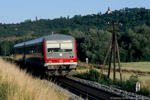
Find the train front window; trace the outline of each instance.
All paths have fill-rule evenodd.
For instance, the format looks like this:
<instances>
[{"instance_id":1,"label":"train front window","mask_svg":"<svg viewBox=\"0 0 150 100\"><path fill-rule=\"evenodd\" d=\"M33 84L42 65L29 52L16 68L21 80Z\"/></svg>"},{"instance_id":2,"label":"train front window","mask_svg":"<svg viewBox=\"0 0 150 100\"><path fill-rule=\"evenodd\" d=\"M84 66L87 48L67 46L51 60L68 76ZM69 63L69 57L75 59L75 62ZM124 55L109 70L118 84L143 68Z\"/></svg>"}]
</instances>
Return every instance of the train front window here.
<instances>
[{"instance_id":1,"label":"train front window","mask_svg":"<svg viewBox=\"0 0 150 100\"><path fill-rule=\"evenodd\" d=\"M49 53L54 52L59 52L60 48L59 43L49 43L48 45L47 43L47 48L48 52L51 52Z\"/></svg>"},{"instance_id":2,"label":"train front window","mask_svg":"<svg viewBox=\"0 0 150 100\"><path fill-rule=\"evenodd\" d=\"M71 40L69 41L62 41L58 43L56 42L58 41L53 42L55 41L47 41L47 50L49 53L56 52L72 52L73 50L73 44Z\"/></svg>"},{"instance_id":3,"label":"train front window","mask_svg":"<svg viewBox=\"0 0 150 100\"><path fill-rule=\"evenodd\" d=\"M61 43L61 50L63 50L63 52L72 52L73 47L72 43Z\"/></svg>"}]
</instances>

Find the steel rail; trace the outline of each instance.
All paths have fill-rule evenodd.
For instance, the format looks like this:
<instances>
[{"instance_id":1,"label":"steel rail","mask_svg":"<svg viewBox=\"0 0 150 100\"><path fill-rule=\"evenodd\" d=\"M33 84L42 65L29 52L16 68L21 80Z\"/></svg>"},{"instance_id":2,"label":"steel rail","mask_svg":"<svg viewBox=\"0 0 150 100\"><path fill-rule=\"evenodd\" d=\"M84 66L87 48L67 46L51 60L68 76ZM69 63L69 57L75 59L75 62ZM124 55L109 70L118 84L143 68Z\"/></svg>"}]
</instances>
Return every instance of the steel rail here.
<instances>
[{"instance_id":1,"label":"steel rail","mask_svg":"<svg viewBox=\"0 0 150 100\"><path fill-rule=\"evenodd\" d=\"M121 97L115 94L110 93L99 89L94 87L92 87L86 84L79 82L76 81L68 78L62 77L58 77L60 78L56 78L55 81L59 83L61 85L65 86L65 88L70 89L73 91L75 91L79 93L78 95L84 95L84 97L87 96L88 100L91 100L89 99L94 100L113 100L111 99L120 97L121 99Z\"/></svg>"}]
</instances>

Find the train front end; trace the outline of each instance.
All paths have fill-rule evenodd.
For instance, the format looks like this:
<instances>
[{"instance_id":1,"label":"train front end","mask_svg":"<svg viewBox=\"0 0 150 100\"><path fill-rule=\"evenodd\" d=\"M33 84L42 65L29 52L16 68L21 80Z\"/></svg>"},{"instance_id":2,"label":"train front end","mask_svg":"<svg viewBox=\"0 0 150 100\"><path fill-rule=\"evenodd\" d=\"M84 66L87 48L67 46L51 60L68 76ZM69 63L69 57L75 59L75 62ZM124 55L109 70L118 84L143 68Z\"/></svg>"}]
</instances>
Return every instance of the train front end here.
<instances>
[{"instance_id":1,"label":"train front end","mask_svg":"<svg viewBox=\"0 0 150 100\"><path fill-rule=\"evenodd\" d=\"M49 38L43 40L44 52L44 57L45 65L44 65L46 68L46 72L49 76L53 76L53 75L57 76L61 76L70 75L74 73L76 69L77 63L77 57L76 42L75 38L72 37L67 35L64 35L60 36L54 36L54 37L49 39Z\"/></svg>"}]
</instances>

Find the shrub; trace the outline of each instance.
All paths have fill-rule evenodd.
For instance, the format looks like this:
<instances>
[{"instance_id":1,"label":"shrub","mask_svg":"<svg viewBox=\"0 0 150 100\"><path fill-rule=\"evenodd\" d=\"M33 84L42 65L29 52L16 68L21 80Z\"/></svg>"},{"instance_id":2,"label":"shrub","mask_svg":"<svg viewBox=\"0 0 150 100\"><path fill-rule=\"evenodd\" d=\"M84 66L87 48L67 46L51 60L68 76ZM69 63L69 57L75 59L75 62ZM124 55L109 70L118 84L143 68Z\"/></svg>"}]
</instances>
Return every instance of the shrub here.
<instances>
[{"instance_id":1,"label":"shrub","mask_svg":"<svg viewBox=\"0 0 150 100\"><path fill-rule=\"evenodd\" d=\"M100 75L99 72L93 69L90 69L89 74L89 79L92 81L96 81L97 82L99 78Z\"/></svg>"},{"instance_id":2,"label":"shrub","mask_svg":"<svg viewBox=\"0 0 150 100\"><path fill-rule=\"evenodd\" d=\"M137 92L142 95L149 96L150 98L150 90L149 90L145 88L141 88L140 92Z\"/></svg>"},{"instance_id":3,"label":"shrub","mask_svg":"<svg viewBox=\"0 0 150 100\"><path fill-rule=\"evenodd\" d=\"M135 92L135 88L136 84L138 81L138 76L132 76L134 75L130 76L131 77L127 80L123 82L122 87L123 89L128 91Z\"/></svg>"},{"instance_id":4,"label":"shrub","mask_svg":"<svg viewBox=\"0 0 150 100\"><path fill-rule=\"evenodd\" d=\"M77 77L88 80L95 81L97 82L99 77L99 72L91 68L90 70L83 73L79 73L79 74L73 76Z\"/></svg>"},{"instance_id":5,"label":"shrub","mask_svg":"<svg viewBox=\"0 0 150 100\"><path fill-rule=\"evenodd\" d=\"M102 74L101 78L98 82L102 84L109 85L113 84L113 81L110 79L109 79L107 75Z\"/></svg>"}]
</instances>

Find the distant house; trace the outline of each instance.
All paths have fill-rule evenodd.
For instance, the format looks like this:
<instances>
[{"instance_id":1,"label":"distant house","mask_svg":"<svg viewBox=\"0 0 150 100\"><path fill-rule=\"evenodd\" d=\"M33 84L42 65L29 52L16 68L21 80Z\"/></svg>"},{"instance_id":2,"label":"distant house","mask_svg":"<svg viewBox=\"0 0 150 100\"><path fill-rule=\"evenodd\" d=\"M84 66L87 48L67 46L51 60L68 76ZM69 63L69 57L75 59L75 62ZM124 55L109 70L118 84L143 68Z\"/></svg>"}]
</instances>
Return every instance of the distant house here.
<instances>
[{"instance_id":1,"label":"distant house","mask_svg":"<svg viewBox=\"0 0 150 100\"><path fill-rule=\"evenodd\" d=\"M112 14L112 10L111 12L109 6L108 9L105 14Z\"/></svg>"}]
</instances>

